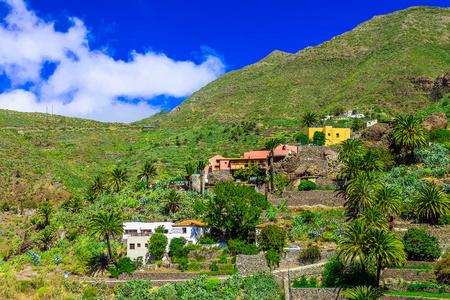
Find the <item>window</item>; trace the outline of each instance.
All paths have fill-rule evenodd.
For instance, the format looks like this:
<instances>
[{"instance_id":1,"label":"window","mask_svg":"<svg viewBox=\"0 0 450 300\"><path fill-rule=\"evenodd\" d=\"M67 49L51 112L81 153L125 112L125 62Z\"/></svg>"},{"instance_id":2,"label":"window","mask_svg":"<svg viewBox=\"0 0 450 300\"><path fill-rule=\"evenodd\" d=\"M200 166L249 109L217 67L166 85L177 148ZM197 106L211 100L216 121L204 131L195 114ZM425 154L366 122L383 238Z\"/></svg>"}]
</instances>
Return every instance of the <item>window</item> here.
<instances>
[{"instance_id":1,"label":"window","mask_svg":"<svg viewBox=\"0 0 450 300\"><path fill-rule=\"evenodd\" d=\"M187 228L182 228L182 233L185 234L187 233Z\"/></svg>"},{"instance_id":2,"label":"window","mask_svg":"<svg viewBox=\"0 0 450 300\"><path fill-rule=\"evenodd\" d=\"M149 244L145 243L145 248L148 248L148 245Z\"/></svg>"},{"instance_id":3,"label":"window","mask_svg":"<svg viewBox=\"0 0 450 300\"><path fill-rule=\"evenodd\" d=\"M130 244L130 248L131 250L135 249L135 244Z\"/></svg>"},{"instance_id":4,"label":"window","mask_svg":"<svg viewBox=\"0 0 450 300\"><path fill-rule=\"evenodd\" d=\"M328 133L328 136L331 136L331 133Z\"/></svg>"},{"instance_id":5,"label":"window","mask_svg":"<svg viewBox=\"0 0 450 300\"><path fill-rule=\"evenodd\" d=\"M336 133L336 138L339 138L339 133Z\"/></svg>"},{"instance_id":6,"label":"window","mask_svg":"<svg viewBox=\"0 0 450 300\"><path fill-rule=\"evenodd\" d=\"M227 162L224 162L225 165L227 165Z\"/></svg>"},{"instance_id":7,"label":"window","mask_svg":"<svg viewBox=\"0 0 450 300\"><path fill-rule=\"evenodd\" d=\"M140 243L137 243L137 246L138 248L142 246L141 245Z\"/></svg>"}]
</instances>

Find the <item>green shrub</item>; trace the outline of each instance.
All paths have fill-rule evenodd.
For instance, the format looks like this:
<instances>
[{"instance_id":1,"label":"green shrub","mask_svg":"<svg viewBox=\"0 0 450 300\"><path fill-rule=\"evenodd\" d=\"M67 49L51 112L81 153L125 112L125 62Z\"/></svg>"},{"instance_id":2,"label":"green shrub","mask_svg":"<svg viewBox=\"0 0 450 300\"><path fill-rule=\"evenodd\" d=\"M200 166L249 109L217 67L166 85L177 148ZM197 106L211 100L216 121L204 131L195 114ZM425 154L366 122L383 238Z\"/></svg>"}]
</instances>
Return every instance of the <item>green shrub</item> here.
<instances>
[{"instance_id":1,"label":"green shrub","mask_svg":"<svg viewBox=\"0 0 450 300\"><path fill-rule=\"evenodd\" d=\"M99 290L95 287L90 287L85 290L84 289L83 295L83 299L90 300L96 299L98 295Z\"/></svg>"},{"instance_id":2,"label":"green shrub","mask_svg":"<svg viewBox=\"0 0 450 300\"><path fill-rule=\"evenodd\" d=\"M441 284L450 284L450 254L447 254L443 256L441 260L437 262L434 268L435 268L435 273L437 276L437 282Z\"/></svg>"},{"instance_id":3,"label":"green shrub","mask_svg":"<svg viewBox=\"0 0 450 300\"><path fill-rule=\"evenodd\" d=\"M439 217L438 222L439 225L450 225L450 215L443 215Z\"/></svg>"},{"instance_id":4,"label":"green shrub","mask_svg":"<svg viewBox=\"0 0 450 300\"><path fill-rule=\"evenodd\" d=\"M427 168L438 168L447 166L450 162L448 156L450 152L445 145L441 144L434 144L436 145L431 145L429 149L423 148L420 149L415 152L416 156L423 165Z\"/></svg>"},{"instance_id":5,"label":"green shrub","mask_svg":"<svg viewBox=\"0 0 450 300\"><path fill-rule=\"evenodd\" d=\"M296 288L300 288L307 287L309 286L308 281L305 275L303 275L299 278L301 279L294 279L293 283L293 287Z\"/></svg>"},{"instance_id":6,"label":"green shrub","mask_svg":"<svg viewBox=\"0 0 450 300\"><path fill-rule=\"evenodd\" d=\"M203 236L199 238L199 244L213 244L217 243L217 238L213 238L209 236Z\"/></svg>"},{"instance_id":7,"label":"green shrub","mask_svg":"<svg viewBox=\"0 0 450 300\"><path fill-rule=\"evenodd\" d=\"M150 280L136 279L138 280L127 280L126 282L122 283L117 286L115 295L114 300L140 299L151 299L153 298L149 289L152 288L152 284Z\"/></svg>"},{"instance_id":8,"label":"green shrub","mask_svg":"<svg viewBox=\"0 0 450 300\"><path fill-rule=\"evenodd\" d=\"M212 292L216 290L218 290L219 285L220 281L218 278L209 278L206 283L204 287L208 292Z\"/></svg>"},{"instance_id":9,"label":"green shrub","mask_svg":"<svg viewBox=\"0 0 450 300\"><path fill-rule=\"evenodd\" d=\"M440 257L440 251L439 242L437 238L428 234L425 230L416 228L410 228L405 234L403 238L403 242L405 246L405 251L408 257L408 260L423 261L433 261Z\"/></svg>"},{"instance_id":10,"label":"green shrub","mask_svg":"<svg viewBox=\"0 0 450 300\"><path fill-rule=\"evenodd\" d=\"M117 266L117 267L120 274L122 273L126 273L130 274L134 272L136 270L134 262L128 257L127 257L119 259Z\"/></svg>"},{"instance_id":11,"label":"green shrub","mask_svg":"<svg viewBox=\"0 0 450 300\"><path fill-rule=\"evenodd\" d=\"M184 237L179 237L181 238L174 238L170 241L169 248L169 255L171 258L174 257L179 257L186 256L187 254L187 252L185 248L187 241Z\"/></svg>"},{"instance_id":12,"label":"green shrub","mask_svg":"<svg viewBox=\"0 0 450 300\"><path fill-rule=\"evenodd\" d=\"M224 264L220 264L219 269L222 270L229 270L233 269L233 264L230 264L226 263Z\"/></svg>"},{"instance_id":13,"label":"green shrub","mask_svg":"<svg viewBox=\"0 0 450 300\"><path fill-rule=\"evenodd\" d=\"M219 268L217 262L214 261L212 264L211 269L211 271L219 271Z\"/></svg>"},{"instance_id":14,"label":"green shrub","mask_svg":"<svg viewBox=\"0 0 450 300\"><path fill-rule=\"evenodd\" d=\"M310 278L309 282L309 286L313 287L317 287L318 283L317 277L314 276Z\"/></svg>"},{"instance_id":15,"label":"green shrub","mask_svg":"<svg viewBox=\"0 0 450 300\"><path fill-rule=\"evenodd\" d=\"M201 266L200 264L196 262L191 262L193 263L188 264L187 269L189 271L199 271L201 270Z\"/></svg>"},{"instance_id":16,"label":"green shrub","mask_svg":"<svg viewBox=\"0 0 450 300\"><path fill-rule=\"evenodd\" d=\"M314 144L319 145L321 146L325 144L325 133L319 131L315 131L313 137Z\"/></svg>"},{"instance_id":17,"label":"green shrub","mask_svg":"<svg viewBox=\"0 0 450 300\"><path fill-rule=\"evenodd\" d=\"M156 259L160 259L166 248L168 239L167 238L164 234L160 233L156 233L151 236L148 247L150 252L154 255Z\"/></svg>"},{"instance_id":18,"label":"green shrub","mask_svg":"<svg viewBox=\"0 0 450 300\"><path fill-rule=\"evenodd\" d=\"M69 231L66 235L66 238L70 241L74 241L79 235L79 231L77 230L71 230L73 231Z\"/></svg>"},{"instance_id":19,"label":"green shrub","mask_svg":"<svg viewBox=\"0 0 450 300\"><path fill-rule=\"evenodd\" d=\"M441 143L450 142L450 131L444 128L439 128L430 132L430 141L433 142Z\"/></svg>"},{"instance_id":20,"label":"green shrub","mask_svg":"<svg viewBox=\"0 0 450 300\"><path fill-rule=\"evenodd\" d=\"M265 256L267 264L269 267L270 268L277 266L279 266L280 260L281 262L280 254L277 250L273 249L268 249L270 250L266 251Z\"/></svg>"},{"instance_id":21,"label":"green shrub","mask_svg":"<svg viewBox=\"0 0 450 300\"><path fill-rule=\"evenodd\" d=\"M236 264L236 256L233 256L231 260L231 264Z\"/></svg>"},{"instance_id":22,"label":"green shrub","mask_svg":"<svg viewBox=\"0 0 450 300\"><path fill-rule=\"evenodd\" d=\"M303 249L300 253L299 256L299 260L302 261L309 260L313 260L320 259L321 257L321 253L319 248L317 245L311 246L313 245L309 245L308 247Z\"/></svg>"},{"instance_id":23,"label":"green shrub","mask_svg":"<svg viewBox=\"0 0 450 300\"><path fill-rule=\"evenodd\" d=\"M304 191L313 190L317 188L316 184L313 182L309 180L302 180L299 185L298 188L299 191Z\"/></svg>"},{"instance_id":24,"label":"green shrub","mask_svg":"<svg viewBox=\"0 0 450 300\"><path fill-rule=\"evenodd\" d=\"M298 133L300 134L295 135L295 137L294 137L296 141L301 143L303 145L309 144L310 143L310 139L309 139L308 135L307 135L303 133Z\"/></svg>"},{"instance_id":25,"label":"green shrub","mask_svg":"<svg viewBox=\"0 0 450 300\"><path fill-rule=\"evenodd\" d=\"M321 287L341 287L363 285L363 278L362 273L361 266L358 261L354 261L349 263L345 263L341 260L334 257L327 261L322 272ZM375 268L372 264L368 264L366 267L367 280L368 284L374 286L376 282L376 272Z\"/></svg>"},{"instance_id":26,"label":"green shrub","mask_svg":"<svg viewBox=\"0 0 450 300\"><path fill-rule=\"evenodd\" d=\"M242 252L243 255L254 255L258 254L258 247L254 244L248 244L243 247Z\"/></svg>"}]
</instances>

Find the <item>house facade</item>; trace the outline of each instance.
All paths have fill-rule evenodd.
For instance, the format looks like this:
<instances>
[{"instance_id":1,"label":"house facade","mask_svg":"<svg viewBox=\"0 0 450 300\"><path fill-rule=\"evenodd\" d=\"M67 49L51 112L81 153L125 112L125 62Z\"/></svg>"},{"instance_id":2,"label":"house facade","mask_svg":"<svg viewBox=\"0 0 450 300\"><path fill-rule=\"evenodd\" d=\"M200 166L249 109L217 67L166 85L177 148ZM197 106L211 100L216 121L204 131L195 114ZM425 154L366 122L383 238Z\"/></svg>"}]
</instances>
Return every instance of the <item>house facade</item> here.
<instances>
[{"instance_id":1,"label":"house facade","mask_svg":"<svg viewBox=\"0 0 450 300\"><path fill-rule=\"evenodd\" d=\"M378 123L376 118L375 120L374 118L374 120L367 121L363 123L363 128L367 128L372 126Z\"/></svg>"},{"instance_id":2,"label":"house facade","mask_svg":"<svg viewBox=\"0 0 450 300\"><path fill-rule=\"evenodd\" d=\"M205 169L206 174L210 173L214 171L226 171L231 172L238 169L242 169L250 167L253 165L257 165L258 167L267 169L269 161L269 157L270 151L262 149L264 150L258 150L246 152L245 151L244 155L238 158L225 158L221 156L217 155L209 159L210 164ZM298 146L283 145L279 145L274 151L274 163L283 159L288 155L292 153L298 153Z\"/></svg>"},{"instance_id":3,"label":"house facade","mask_svg":"<svg viewBox=\"0 0 450 300\"><path fill-rule=\"evenodd\" d=\"M176 224L169 222L151 222L147 223L143 222L130 222L124 223L124 228L125 232L122 239L126 240L127 250L127 256L132 260L142 256L144 263L154 260L154 256L148 251L148 246L150 238L154 234L157 227L164 225L165 232L164 235L168 238L168 243L166 247L166 251L169 251L169 244L172 239L183 237L186 239L188 244L194 244L198 243L199 238L205 234L205 224L194 220L189 220Z\"/></svg>"},{"instance_id":4,"label":"house facade","mask_svg":"<svg viewBox=\"0 0 450 300\"><path fill-rule=\"evenodd\" d=\"M334 128L331 126L326 126L322 128L314 128L312 127L308 128L308 136L312 141L315 132L323 132L325 135L325 146L338 144L350 138L350 136L351 132L349 128Z\"/></svg>"}]
</instances>

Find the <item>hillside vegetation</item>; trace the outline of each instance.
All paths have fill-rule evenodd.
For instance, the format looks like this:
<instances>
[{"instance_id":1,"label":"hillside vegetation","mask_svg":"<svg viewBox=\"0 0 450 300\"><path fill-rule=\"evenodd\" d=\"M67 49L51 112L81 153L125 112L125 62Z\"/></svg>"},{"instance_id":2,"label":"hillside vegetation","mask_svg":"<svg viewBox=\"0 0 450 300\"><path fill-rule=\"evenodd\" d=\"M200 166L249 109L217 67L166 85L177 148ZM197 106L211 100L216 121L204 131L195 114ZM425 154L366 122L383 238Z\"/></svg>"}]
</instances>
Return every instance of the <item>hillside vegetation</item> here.
<instances>
[{"instance_id":1,"label":"hillside vegetation","mask_svg":"<svg viewBox=\"0 0 450 300\"><path fill-rule=\"evenodd\" d=\"M182 127L220 122L228 122L244 119L272 121L279 118L297 118L300 113L311 109L325 113L338 108L360 108L412 112L427 107L429 103L440 99L447 90L448 84L447 79L434 81L441 75L449 71L450 61L450 26L450 8L413 7L386 15L375 17L352 30L314 47L308 47L294 54L275 51L259 62L241 69L227 73L195 93L172 111L165 120L164 125Z\"/></svg>"}]
</instances>

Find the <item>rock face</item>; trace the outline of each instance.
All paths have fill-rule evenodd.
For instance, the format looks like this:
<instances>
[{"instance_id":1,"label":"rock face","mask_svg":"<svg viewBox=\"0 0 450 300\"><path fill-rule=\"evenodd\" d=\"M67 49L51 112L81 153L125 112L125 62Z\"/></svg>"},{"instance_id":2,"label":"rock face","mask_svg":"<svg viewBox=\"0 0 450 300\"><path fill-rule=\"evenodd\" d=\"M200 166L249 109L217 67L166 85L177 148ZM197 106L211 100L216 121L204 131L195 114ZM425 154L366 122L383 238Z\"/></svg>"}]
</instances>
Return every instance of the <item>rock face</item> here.
<instances>
[{"instance_id":1,"label":"rock face","mask_svg":"<svg viewBox=\"0 0 450 300\"><path fill-rule=\"evenodd\" d=\"M324 177L335 178L339 170L339 163L337 162L338 154L335 149L328 147L308 146L310 147L301 147L298 154L294 153L288 156L283 160L274 164L274 173L284 175L288 174L290 176L291 184L296 185L299 179L303 177L312 176Z\"/></svg>"},{"instance_id":2,"label":"rock face","mask_svg":"<svg viewBox=\"0 0 450 300\"><path fill-rule=\"evenodd\" d=\"M375 148L379 150L388 150L393 144L393 137L392 130L388 124L383 123L379 123L375 125L367 128L362 132L360 139L365 143L367 147L371 148Z\"/></svg>"},{"instance_id":3,"label":"rock face","mask_svg":"<svg viewBox=\"0 0 450 300\"><path fill-rule=\"evenodd\" d=\"M435 82L433 78L427 76L423 76L421 77L415 78L413 79L413 83L419 88L426 91L430 91L433 89Z\"/></svg>"},{"instance_id":4,"label":"rock face","mask_svg":"<svg viewBox=\"0 0 450 300\"><path fill-rule=\"evenodd\" d=\"M231 174L225 174L221 172L214 172L207 175L208 183L208 185L215 185L220 182L224 183L225 182L232 180L233 180L233 178Z\"/></svg>"},{"instance_id":5,"label":"rock face","mask_svg":"<svg viewBox=\"0 0 450 300\"><path fill-rule=\"evenodd\" d=\"M439 128L447 128L448 123L446 115L442 113L434 113L427 117L426 117L422 123L427 129L427 130L432 131ZM448 82L445 83L448 84Z\"/></svg>"}]
</instances>

